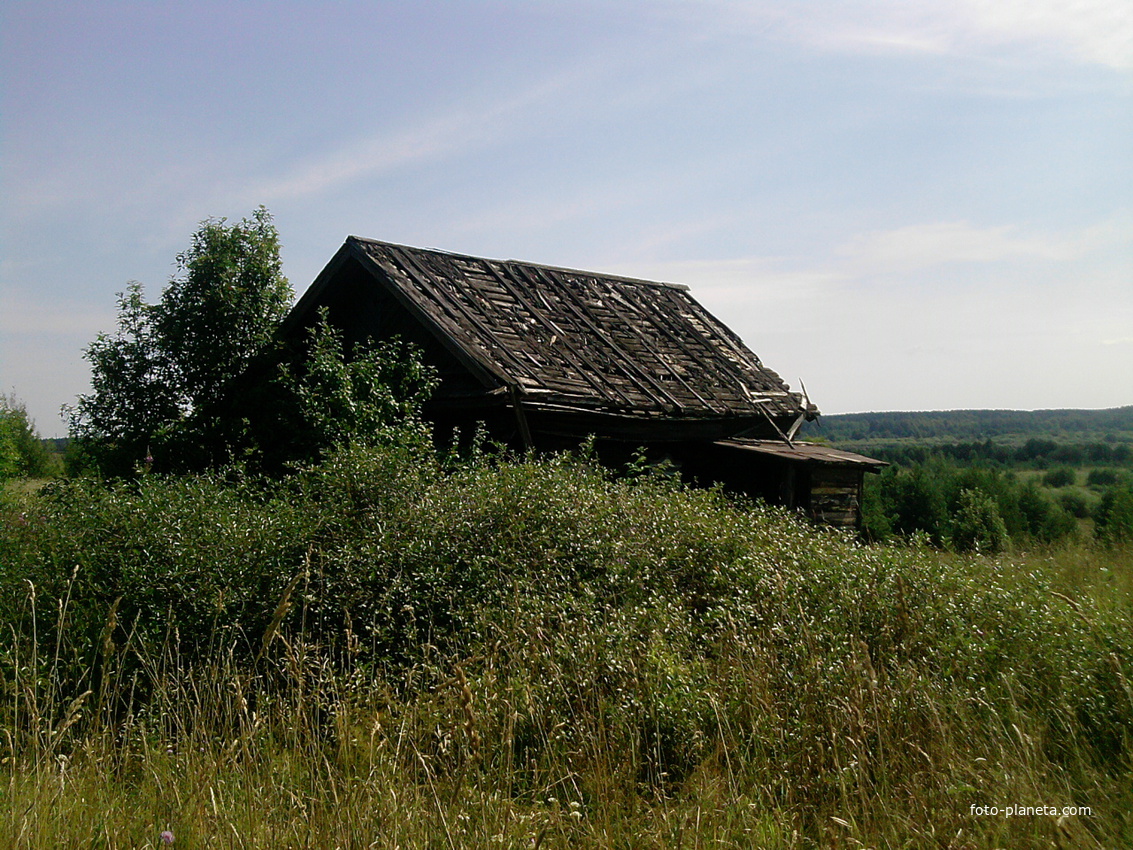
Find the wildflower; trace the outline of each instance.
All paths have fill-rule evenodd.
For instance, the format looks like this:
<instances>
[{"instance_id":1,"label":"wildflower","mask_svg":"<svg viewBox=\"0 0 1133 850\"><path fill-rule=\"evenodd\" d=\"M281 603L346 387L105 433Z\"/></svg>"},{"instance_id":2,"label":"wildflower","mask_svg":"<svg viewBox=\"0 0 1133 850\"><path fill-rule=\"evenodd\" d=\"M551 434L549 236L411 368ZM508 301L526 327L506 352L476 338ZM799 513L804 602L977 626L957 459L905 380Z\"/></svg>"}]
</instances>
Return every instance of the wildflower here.
<instances>
[{"instance_id":1,"label":"wildflower","mask_svg":"<svg viewBox=\"0 0 1133 850\"><path fill-rule=\"evenodd\" d=\"M160 839L163 845L172 845L174 841L174 836L172 832L167 830L160 833Z\"/></svg>"}]
</instances>

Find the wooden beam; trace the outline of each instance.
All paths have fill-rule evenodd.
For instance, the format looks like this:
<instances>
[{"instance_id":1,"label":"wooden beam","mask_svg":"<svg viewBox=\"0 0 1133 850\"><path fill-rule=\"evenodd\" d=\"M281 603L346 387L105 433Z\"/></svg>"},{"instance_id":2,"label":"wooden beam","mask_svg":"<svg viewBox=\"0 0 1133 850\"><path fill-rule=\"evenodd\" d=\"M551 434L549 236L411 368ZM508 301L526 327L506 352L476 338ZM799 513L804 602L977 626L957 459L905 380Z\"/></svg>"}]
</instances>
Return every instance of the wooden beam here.
<instances>
[{"instance_id":1,"label":"wooden beam","mask_svg":"<svg viewBox=\"0 0 1133 850\"><path fill-rule=\"evenodd\" d=\"M521 400L521 392L519 387L513 384L509 388L509 393L512 405L517 422L519 433L525 449L530 450L534 448L534 444L528 422L524 412Z\"/></svg>"}]
</instances>

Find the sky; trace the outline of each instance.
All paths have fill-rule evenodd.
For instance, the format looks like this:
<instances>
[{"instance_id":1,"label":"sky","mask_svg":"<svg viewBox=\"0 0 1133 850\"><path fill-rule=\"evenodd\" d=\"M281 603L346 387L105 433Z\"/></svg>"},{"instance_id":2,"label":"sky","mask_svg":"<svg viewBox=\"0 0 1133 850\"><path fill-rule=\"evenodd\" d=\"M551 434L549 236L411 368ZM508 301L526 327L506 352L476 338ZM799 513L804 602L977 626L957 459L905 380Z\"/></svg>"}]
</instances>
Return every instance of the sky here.
<instances>
[{"instance_id":1,"label":"sky","mask_svg":"<svg viewBox=\"0 0 1133 850\"><path fill-rule=\"evenodd\" d=\"M299 296L349 235L458 252L684 283L770 367L827 413L884 410L1104 408L1133 404L1133 2L1122 0L420 0L412 2L27 2L0 1L0 391L22 401L45 437L67 433L59 409L90 388L84 347L116 324L116 295L135 279L156 302L199 223L212 217L238 221L263 204L280 230L285 273Z\"/></svg>"}]
</instances>

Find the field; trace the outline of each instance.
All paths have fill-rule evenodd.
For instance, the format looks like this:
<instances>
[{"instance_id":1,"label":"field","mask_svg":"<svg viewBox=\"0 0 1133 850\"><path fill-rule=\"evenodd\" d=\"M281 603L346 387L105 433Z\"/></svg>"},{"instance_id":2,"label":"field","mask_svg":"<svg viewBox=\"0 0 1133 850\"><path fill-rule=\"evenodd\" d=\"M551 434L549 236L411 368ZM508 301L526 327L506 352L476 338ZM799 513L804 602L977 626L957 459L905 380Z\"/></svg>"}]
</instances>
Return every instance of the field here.
<instances>
[{"instance_id":1,"label":"field","mask_svg":"<svg viewBox=\"0 0 1133 850\"><path fill-rule=\"evenodd\" d=\"M146 477L115 485L79 480L5 491L0 511L0 668L3 690L0 847L159 847L167 830L177 847L1113 847L1133 845L1133 571L1129 549L1087 541L995 556L955 554L914 542L869 546L809 526L784 513L682 488L661 476L619 480L583 459L442 462L416 449L388 448L351 451L280 482L225 476Z\"/></svg>"}]
</instances>

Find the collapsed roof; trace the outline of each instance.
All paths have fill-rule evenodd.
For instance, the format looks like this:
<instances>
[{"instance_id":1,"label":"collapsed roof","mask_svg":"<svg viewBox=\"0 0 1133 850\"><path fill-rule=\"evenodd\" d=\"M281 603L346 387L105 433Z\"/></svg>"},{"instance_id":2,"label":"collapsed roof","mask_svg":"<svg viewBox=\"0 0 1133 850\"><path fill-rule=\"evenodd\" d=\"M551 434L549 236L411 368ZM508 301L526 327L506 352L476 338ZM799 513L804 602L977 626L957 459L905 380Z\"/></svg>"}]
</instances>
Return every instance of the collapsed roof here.
<instances>
[{"instance_id":1,"label":"collapsed roof","mask_svg":"<svg viewBox=\"0 0 1133 850\"><path fill-rule=\"evenodd\" d=\"M475 380L442 380L437 404L478 396L506 396L530 412L589 415L588 428L595 418L716 423L716 438L771 426L781 435L804 417L813 418L818 410L795 393L724 325L694 300L685 286L508 260L493 260L351 237L295 307L286 325L291 329L312 325L321 307L340 314L331 321L340 327L361 324L354 337L383 336L416 324ZM400 325L389 321L391 311L405 316Z\"/></svg>"}]
</instances>

